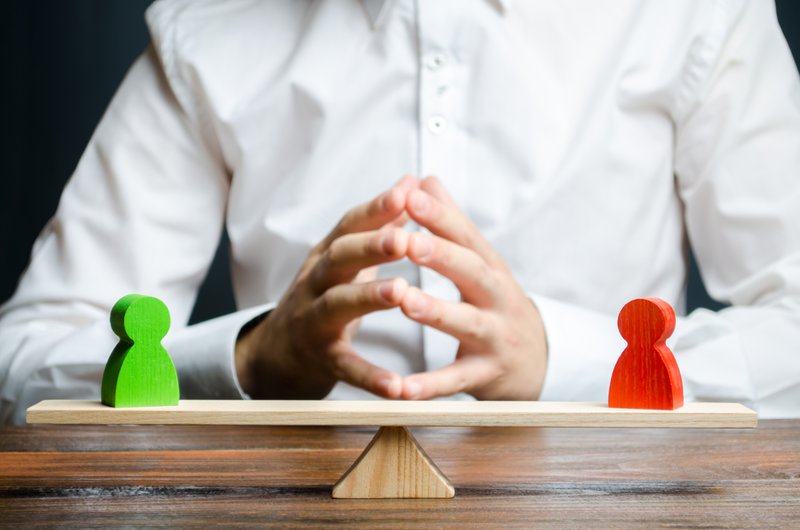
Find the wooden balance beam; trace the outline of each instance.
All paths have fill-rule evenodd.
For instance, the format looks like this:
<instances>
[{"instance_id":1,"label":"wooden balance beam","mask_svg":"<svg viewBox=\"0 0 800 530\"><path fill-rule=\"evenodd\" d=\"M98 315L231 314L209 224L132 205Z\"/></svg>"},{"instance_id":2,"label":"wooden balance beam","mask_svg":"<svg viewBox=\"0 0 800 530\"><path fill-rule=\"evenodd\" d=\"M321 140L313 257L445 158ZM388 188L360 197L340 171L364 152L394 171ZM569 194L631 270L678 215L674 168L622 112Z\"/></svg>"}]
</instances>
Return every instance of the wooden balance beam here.
<instances>
[{"instance_id":1,"label":"wooden balance beam","mask_svg":"<svg viewBox=\"0 0 800 530\"><path fill-rule=\"evenodd\" d=\"M754 428L757 424L757 413L738 403L689 403L675 410L624 409L610 408L606 404L581 402L463 401L305 401L182 400L177 406L125 408L106 407L98 401L46 400L28 408L27 423L60 424L189 424L301 426L380 426L379 430L365 450L332 489L334 498L450 498L454 496L453 486L426 454L406 427L415 426L665 428Z\"/></svg>"}]
</instances>

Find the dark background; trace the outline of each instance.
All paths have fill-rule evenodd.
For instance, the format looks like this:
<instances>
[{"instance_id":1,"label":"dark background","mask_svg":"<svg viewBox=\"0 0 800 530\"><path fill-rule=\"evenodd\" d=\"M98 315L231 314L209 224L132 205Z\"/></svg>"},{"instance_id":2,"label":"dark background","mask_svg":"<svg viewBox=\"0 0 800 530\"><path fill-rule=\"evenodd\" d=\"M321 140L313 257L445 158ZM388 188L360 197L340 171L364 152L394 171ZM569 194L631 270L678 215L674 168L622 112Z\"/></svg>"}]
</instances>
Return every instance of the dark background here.
<instances>
[{"instance_id":1,"label":"dark background","mask_svg":"<svg viewBox=\"0 0 800 530\"><path fill-rule=\"evenodd\" d=\"M150 41L142 14L152 0L13 0L6 3L3 36L4 66L3 99L7 104L3 114L5 134L2 144L3 182L0 203L0 302L9 299L27 263L33 240L55 210L63 185L72 172L104 110L130 65ZM229 280L227 242L223 241L198 299L192 321L200 321L232 311L234 306ZM778 13L782 27L796 59L800 58L800 3L795 0L777 0ZM721 307L707 296L694 266L689 285L689 307Z\"/></svg>"}]
</instances>

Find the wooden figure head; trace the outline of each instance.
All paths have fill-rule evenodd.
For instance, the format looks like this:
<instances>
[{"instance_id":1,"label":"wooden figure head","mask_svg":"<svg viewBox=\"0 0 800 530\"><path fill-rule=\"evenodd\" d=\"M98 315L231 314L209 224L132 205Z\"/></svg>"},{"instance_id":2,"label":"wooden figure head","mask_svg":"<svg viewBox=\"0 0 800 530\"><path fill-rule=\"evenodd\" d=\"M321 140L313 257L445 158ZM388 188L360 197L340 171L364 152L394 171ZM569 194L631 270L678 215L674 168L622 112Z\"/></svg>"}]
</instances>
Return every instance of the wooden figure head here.
<instances>
[{"instance_id":1,"label":"wooden figure head","mask_svg":"<svg viewBox=\"0 0 800 530\"><path fill-rule=\"evenodd\" d=\"M673 308L664 300L657 298L640 298L627 303L620 312L618 319L618 328L623 338L630 344L635 342L645 344L651 344L662 343L671 336L675 328L676 320Z\"/></svg>"},{"instance_id":2,"label":"wooden figure head","mask_svg":"<svg viewBox=\"0 0 800 530\"><path fill-rule=\"evenodd\" d=\"M112 330L122 340L129 343L142 340L152 340L159 341L165 337L170 327L170 315L167 307L160 299L136 294L131 294L123 297L113 306L110 318Z\"/></svg>"}]
</instances>

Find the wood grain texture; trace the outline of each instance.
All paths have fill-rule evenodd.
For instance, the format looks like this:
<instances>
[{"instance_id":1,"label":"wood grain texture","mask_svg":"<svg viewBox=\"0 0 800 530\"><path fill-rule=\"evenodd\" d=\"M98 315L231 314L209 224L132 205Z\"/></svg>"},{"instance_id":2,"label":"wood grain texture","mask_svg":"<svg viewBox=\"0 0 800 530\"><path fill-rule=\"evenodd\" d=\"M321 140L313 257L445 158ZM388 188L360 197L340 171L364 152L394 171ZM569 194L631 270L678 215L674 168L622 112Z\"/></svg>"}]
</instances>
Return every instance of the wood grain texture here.
<instances>
[{"instance_id":1,"label":"wood grain texture","mask_svg":"<svg viewBox=\"0 0 800 530\"><path fill-rule=\"evenodd\" d=\"M632 408L674 410L684 405L682 378L678 366L673 354L664 341L674 332L676 321L675 312L667 302L658 298L640 298L627 303L619 313L618 326L621 334L628 344L618 360L613 371L609 389L608 406L614 408Z\"/></svg>"},{"instance_id":2,"label":"wood grain texture","mask_svg":"<svg viewBox=\"0 0 800 530\"><path fill-rule=\"evenodd\" d=\"M455 492L453 486L431 460L405 427L381 427L366 449L334 486L332 492L332 498L349 499L403 498L452 498Z\"/></svg>"},{"instance_id":3,"label":"wood grain texture","mask_svg":"<svg viewBox=\"0 0 800 530\"><path fill-rule=\"evenodd\" d=\"M456 401L253 401L234 400L222 401L184 400L174 407L130 408L111 408L94 401L46 400L28 409L27 419L29 423L54 424L179 424L363 426L437 426L606 427L753 428L758 421L755 412L739 404L729 403L690 403L675 411L632 409L613 409L597 403L563 402L482 401L478 402Z\"/></svg>"},{"instance_id":4,"label":"wood grain texture","mask_svg":"<svg viewBox=\"0 0 800 530\"><path fill-rule=\"evenodd\" d=\"M104 370L101 388L102 403L110 407L137 407L178 405L180 395L177 373L171 359L161 343L170 326L169 310L162 301L153 297L136 294L130 294L123 297L113 306L110 319L112 330L121 339L110 355Z\"/></svg>"},{"instance_id":5,"label":"wood grain texture","mask_svg":"<svg viewBox=\"0 0 800 530\"><path fill-rule=\"evenodd\" d=\"M333 500L329 489L374 435L376 429L361 427L176 426L29 426L0 428L0 527L227 527L309 528L332 527L359 528L648 528L661 527L724 528L794 528L800 516L800 421L766 420L756 429L596 429L582 430L554 428L414 428L414 435L456 487L457 497L446 500Z\"/></svg>"}]
</instances>

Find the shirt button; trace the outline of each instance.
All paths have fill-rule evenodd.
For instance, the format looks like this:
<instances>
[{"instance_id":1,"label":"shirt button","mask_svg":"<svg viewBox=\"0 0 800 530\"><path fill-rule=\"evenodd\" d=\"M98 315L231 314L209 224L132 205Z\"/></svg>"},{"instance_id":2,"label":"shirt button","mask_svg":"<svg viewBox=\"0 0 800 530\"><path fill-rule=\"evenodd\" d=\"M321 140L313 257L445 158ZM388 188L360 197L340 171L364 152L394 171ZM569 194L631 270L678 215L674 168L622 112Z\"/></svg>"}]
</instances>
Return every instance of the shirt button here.
<instances>
[{"instance_id":1,"label":"shirt button","mask_svg":"<svg viewBox=\"0 0 800 530\"><path fill-rule=\"evenodd\" d=\"M428 127L430 131L435 134L438 134L444 131L447 125L447 122L444 117L437 115L430 117L428 121Z\"/></svg>"},{"instance_id":2,"label":"shirt button","mask_svg":"<svg viewBox=\"0 0 800 530\"><path fill-rule=\"evenodd\" d=\"M428 56L425 62L428 69L432 71L436 71L442 68L446 64L447 60L445 54L438 52L437 53L433 53Z\"/></svg>"}]
</instances>

